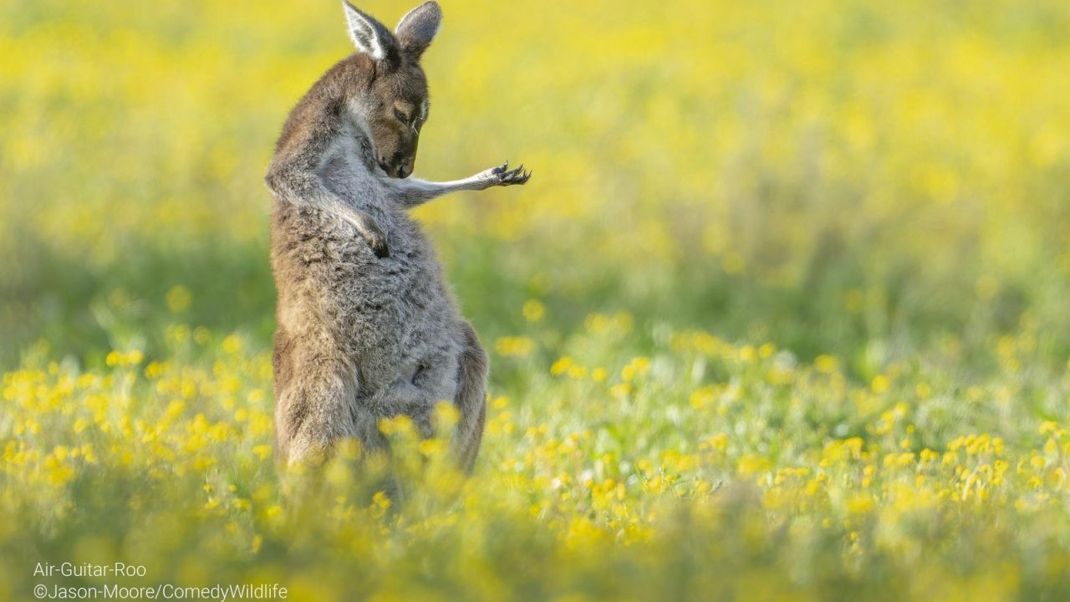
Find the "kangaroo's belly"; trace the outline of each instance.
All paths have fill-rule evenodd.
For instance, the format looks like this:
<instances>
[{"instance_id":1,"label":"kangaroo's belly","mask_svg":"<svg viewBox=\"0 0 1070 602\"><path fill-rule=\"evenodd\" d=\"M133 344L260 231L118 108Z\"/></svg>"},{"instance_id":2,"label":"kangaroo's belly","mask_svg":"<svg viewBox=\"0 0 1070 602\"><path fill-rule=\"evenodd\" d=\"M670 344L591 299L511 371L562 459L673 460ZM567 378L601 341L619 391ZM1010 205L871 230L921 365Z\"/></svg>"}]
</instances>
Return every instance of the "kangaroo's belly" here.
<instances>
[{"instance_id":1,"label":"kangaroo's belly","mask_svg":"<svg viewBox=\"0 0 1070 602\"><path fill-rule=\"evenodd\" d=\"M338 324L358 359L357 369L362 388L375 389L387 386L399 378L411 379L453 337L454 326L458 320L453 314L451 301L443 293L437 270L427 270L426 266L410 264L393 256L370 269L355 275L344 289L351 294L344 301L351 302L354 311Z\"/></svg>"},{"instance_id":2,"label":"kangaroo's belly","mask_svg":"<svg viewBox=\"0 0 1070 602\"><path fill-rule=\"evenodd\" d=\"M457 354L459 314L443 281L440 268L430 246L416 225L405 215L380 213L373 215L387 234L390 256L377 258L352 227L321 215L317 211L301 209L301 226L278 236L286 238L285 244L275 244L274 268L304 272L296 285L279 279L280 322L285 321L286 305L291 304L313 307L312 311L298 312L303 318L296 324L279 324L299 346L303 332L310 336L327 336L355 369L360 390L367 393L389 386L399 378L412 378L424 369L427 362Z\"/></svg>"}]
</instances>

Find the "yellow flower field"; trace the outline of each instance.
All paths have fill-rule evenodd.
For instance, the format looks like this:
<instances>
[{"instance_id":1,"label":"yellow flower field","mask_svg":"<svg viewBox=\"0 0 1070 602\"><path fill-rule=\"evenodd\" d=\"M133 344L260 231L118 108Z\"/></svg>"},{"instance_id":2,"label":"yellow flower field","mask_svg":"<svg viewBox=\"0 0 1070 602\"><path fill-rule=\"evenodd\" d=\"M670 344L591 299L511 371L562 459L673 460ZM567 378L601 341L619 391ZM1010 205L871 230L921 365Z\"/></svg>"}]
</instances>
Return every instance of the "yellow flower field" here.
<instances>
[{"instance_id":1,"label":"yellow flower field","mask_svg":"<svg viewBox=\"0 0 1070 602\"><path fill-rule=\"evenodd\" d=\"M337 1L1 2L0 10L0 432L0 599L91 598L98 588L122 586L127 598L219 599L217 586L250 585L296 600L1062 600L1070 597L1070 6L1057 0L960 3L840 1L503 3L443 0L445 26L424 60L433 97L416 174L435 179L458 178L510 159L536 171L527 187L441 199L418 211L445 264L460 303L492 356L490 399L483 449L473 478L452 472L444 439L419 440L405 419L382 423L394 450L390 464L347 443L323 470L280 474L273 461L271 360L274 293L267 261L269 194L261 181L285 113L324 70L351 50ZM143 575L47 574L61 565L143 567ZM366 0L361 7L393 24L409 4ZM438 420L445 430L456 417L443 405Z\"/></svg>"}]
</instances>

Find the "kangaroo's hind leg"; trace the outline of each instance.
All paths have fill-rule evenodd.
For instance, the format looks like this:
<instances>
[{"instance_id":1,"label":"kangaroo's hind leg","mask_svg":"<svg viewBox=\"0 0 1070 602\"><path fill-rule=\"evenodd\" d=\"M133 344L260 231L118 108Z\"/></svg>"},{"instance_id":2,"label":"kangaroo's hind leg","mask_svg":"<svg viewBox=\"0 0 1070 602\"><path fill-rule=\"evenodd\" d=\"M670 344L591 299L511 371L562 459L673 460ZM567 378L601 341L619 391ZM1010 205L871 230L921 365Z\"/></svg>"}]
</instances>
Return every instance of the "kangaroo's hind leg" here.
<instances>
[{"instance_id":1,"label":"kangaroo's hind leg","mask_svg":"<svg viewBox=\"0 0 1070 602\"><path fill-rule=\"evenodd\" d=\"M340 358L339 354L311 348L280 332L275 341L274 368L276 380L275 398L276 450L280 461L291 465L303 462L316 462L325 458L334 442L342 438L358 436L354 400L356 383L351 370Z\"/></svg>"},{"instance_id":2,"label":"kangaroo's hind leg","mask_svg":"<svg viewBox=\"0 0 1070 602\"><path fill-rule=\"evenodd\" d=\"M458 363L458 391L456 401L460 414L460 420L455 433L453 443L461 468L466 472L471 472L480 448L484 428L486 409L486 384L489 367L487 354L482 347L474 330L468 322L462 322L462 329L464 347Z\"/></svg>"}]
</instances>

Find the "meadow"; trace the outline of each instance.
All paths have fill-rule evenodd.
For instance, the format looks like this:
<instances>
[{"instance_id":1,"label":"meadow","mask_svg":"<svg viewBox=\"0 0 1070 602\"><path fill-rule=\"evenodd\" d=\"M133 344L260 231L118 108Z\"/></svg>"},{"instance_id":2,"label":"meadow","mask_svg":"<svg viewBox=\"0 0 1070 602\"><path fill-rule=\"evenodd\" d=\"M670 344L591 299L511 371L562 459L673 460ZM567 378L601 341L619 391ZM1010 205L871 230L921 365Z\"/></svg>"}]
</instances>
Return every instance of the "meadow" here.
<instances>
[{"instance_id":1,"label":"meadow","mask_svg":"<svg viewBox=\"0 0 1070 602\"><path fill-rule=\"evenodd\" d=\"M443 439L418 440L405 420L384 422L395 452L390 465L346 444L323 471L280 475L272 459L271 339L275 295L267 260L270 195L261 181L286 112L325 69L351 51L338 2L77 2L0 0L0 536L0 600L34 599L33 586L281 584L293 600L1062 600L1070 598L1070 310L1070 5L1061 0L942 2L808 1L529 2L443 1L445 25L424 59L433 97L415 174L434 180L461 177L510 159L536 171L528 186L443 198L418 210L464 309L491 354L490 404L483 450L473 477L463 480L450 468ZM144 565L144 577L40 577L37 562ZM409 3L365 0L360 6L393 25ZM383 495L388 472L398 491Z\"/></svg>"}]
</instances>

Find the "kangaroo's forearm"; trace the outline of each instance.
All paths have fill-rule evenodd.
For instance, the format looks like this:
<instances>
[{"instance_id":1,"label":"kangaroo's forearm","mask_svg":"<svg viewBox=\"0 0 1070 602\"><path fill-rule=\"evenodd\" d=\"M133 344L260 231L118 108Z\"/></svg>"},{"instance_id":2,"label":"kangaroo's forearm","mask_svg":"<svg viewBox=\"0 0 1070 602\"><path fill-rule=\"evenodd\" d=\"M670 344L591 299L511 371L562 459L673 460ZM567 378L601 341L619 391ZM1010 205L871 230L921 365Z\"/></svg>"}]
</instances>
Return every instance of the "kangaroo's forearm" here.
<instances>
[{"instance_id":1,"label":"kangaroo's forearm","mask_svg":"<svg viewBox=\"0 0 1070 602\"><path fill-rule=\"evenodd\" d=\"M468 178L443 182L435 182L412 178L401 180L387 180L387 190L392 200L404 208L412 208L423 204L435 198L452 192L468 190L481 190L486 188L491 184L478 176L472 176Z\"/></svg>"},{"instance_id":2,"label":"kangaroo's forearm","mask_svg":"<svg viewBox=\"0 0 1070 602\"><path fill-rule=\"evenodd\" d=\"M387 179L383 180L386 189L392 201L406 209L415 207L448 193L467 190L473 191L486 189L493 186L506 186L526 183L531 172L525 172L522 164L518 169L509 170L507 163L463 179L441 182L428 181L415 178L403 179Z\"/></svg>"},{"instance_id":3,"label":"kangaroo's forearm","mask_svg":"<svg viewBox=\"0 0 1070 602\"><path fill-rule=\"evenodd\" d=\"M269 186L282 199L295 205L311 207L325 211L352 225L362 232L368 229L369 215L353 207L329 191L323 184L319 176L313 173L305 173L295 169L285 169L278 172L272 172L268 177Z\"/></svg>"},{"instance_id":4,"label":"kangaroo's forearm","mask_svg":"<svg viewBox=\"0 0 1070 602\"><path fill-rule=\"evenodd\" d=\"M326 212L353 226L371 247L378 257L382 257L388 254L385 236L372 217L366 213L350 205L327 188L318 174L295 162L284 162L272 165L265 179L270 189L281 199L294 205L312 207Z\"/></svg>"}]
</instances>

